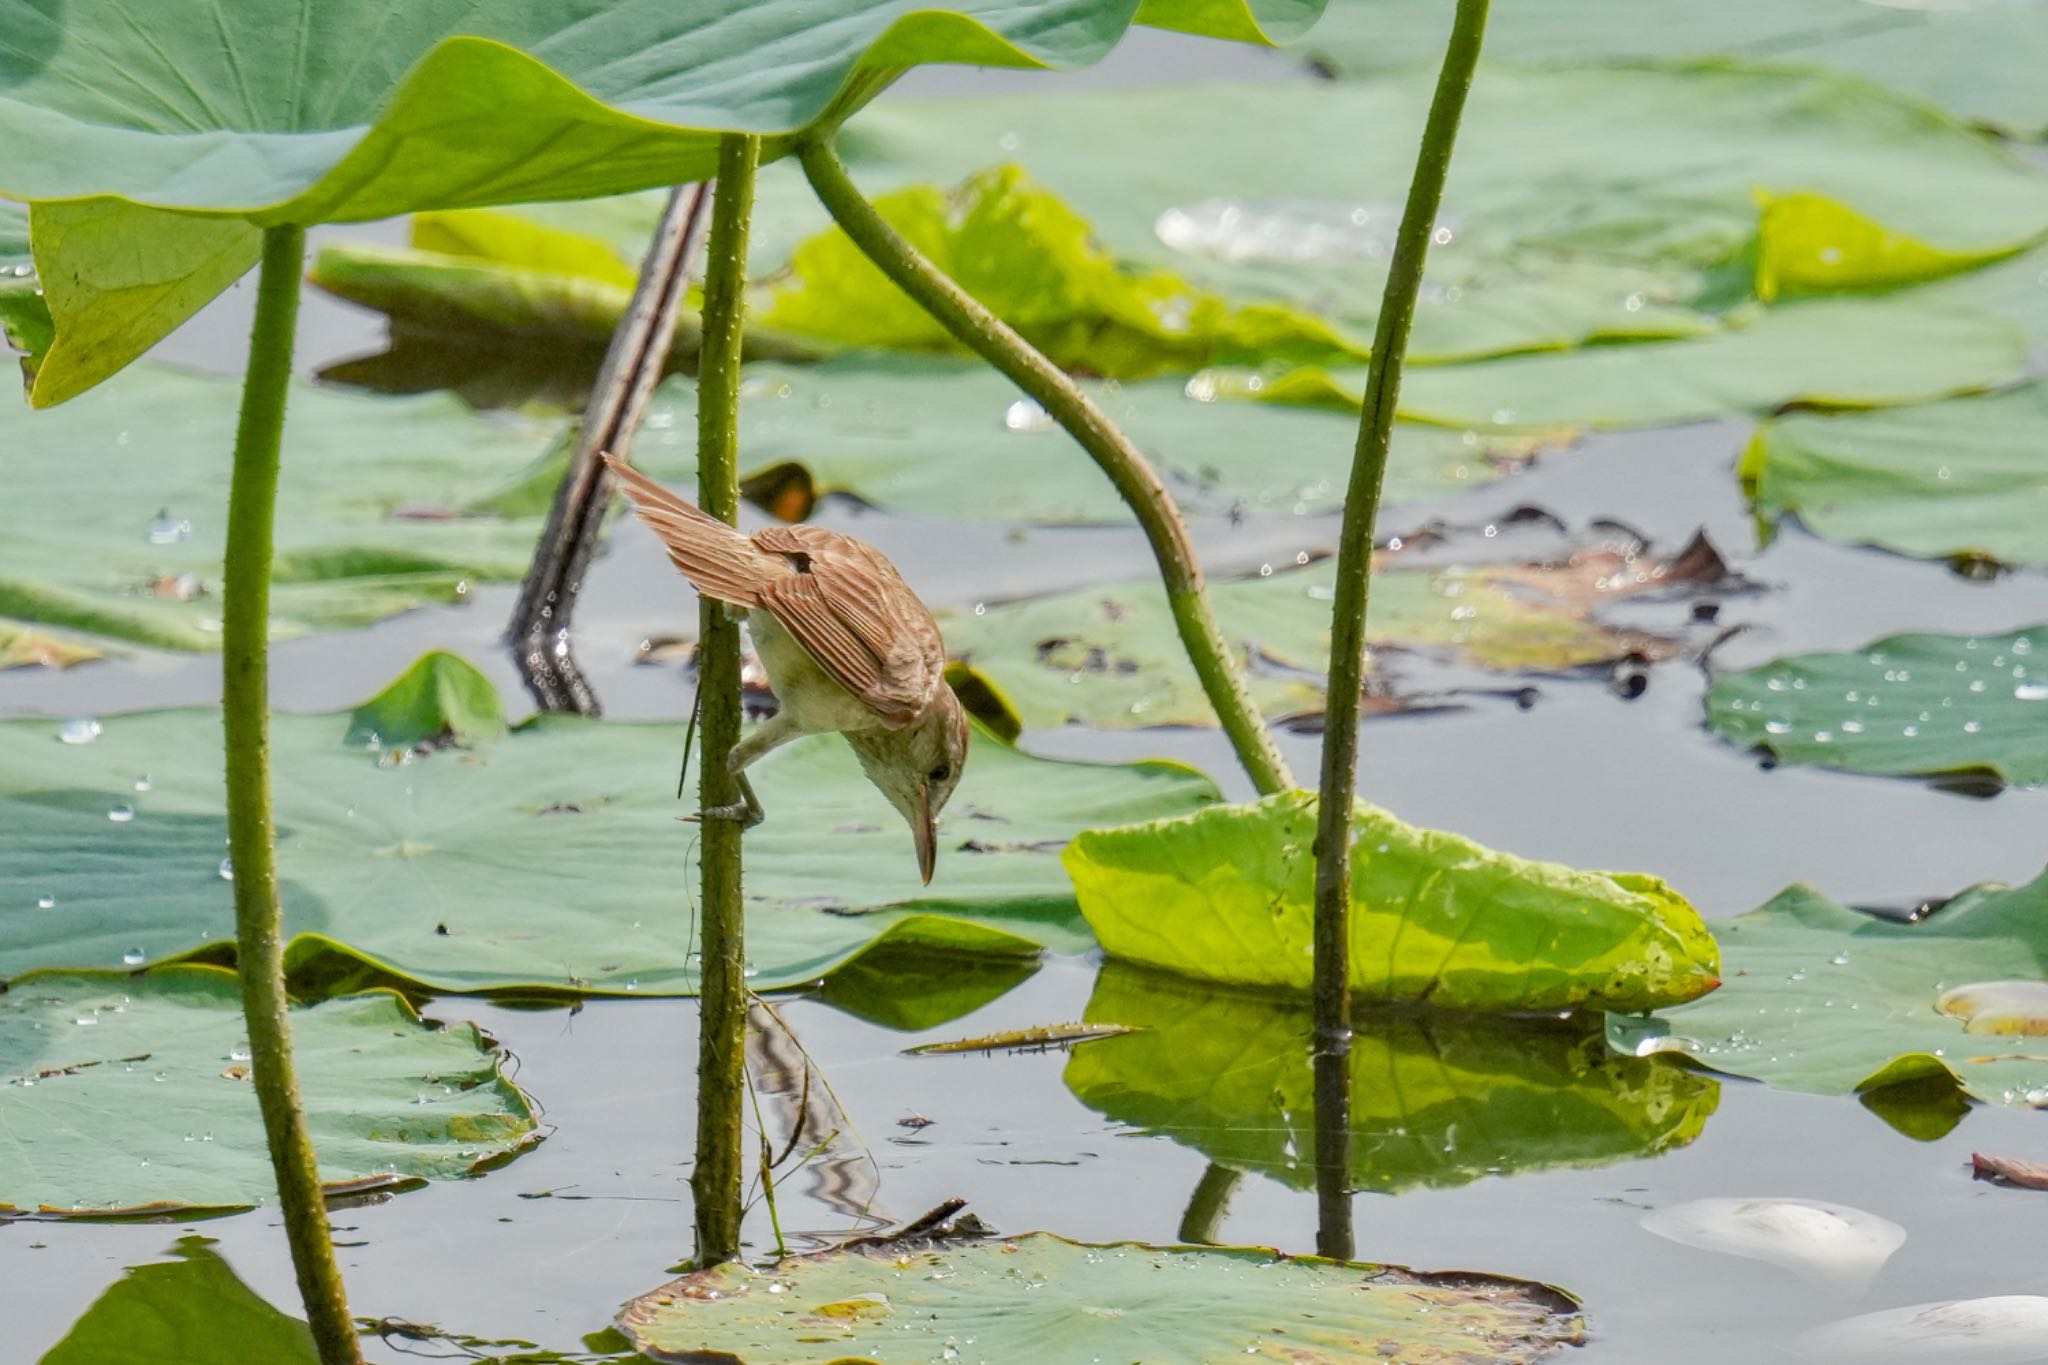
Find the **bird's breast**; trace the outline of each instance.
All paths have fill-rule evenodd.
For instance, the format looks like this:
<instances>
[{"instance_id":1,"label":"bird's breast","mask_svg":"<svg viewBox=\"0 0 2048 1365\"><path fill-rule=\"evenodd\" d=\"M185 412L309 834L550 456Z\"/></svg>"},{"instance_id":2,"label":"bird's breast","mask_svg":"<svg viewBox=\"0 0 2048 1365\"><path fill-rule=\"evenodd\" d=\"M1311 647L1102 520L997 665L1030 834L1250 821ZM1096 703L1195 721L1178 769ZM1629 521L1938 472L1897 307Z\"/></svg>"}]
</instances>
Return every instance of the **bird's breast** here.
<instances>
[{"instance_id":1,"label":"bird's breast","mask_svg":"<svg viewBox=\"0 0 2048 1365\"><path fill-rule=\"evenodd\" d=\"M806 732L830 731L845 732L883 728L876 713L828 674L767 609L755 609L747 612L746 621L753 644L782 709Z\"/></svg>"}]
</instances>

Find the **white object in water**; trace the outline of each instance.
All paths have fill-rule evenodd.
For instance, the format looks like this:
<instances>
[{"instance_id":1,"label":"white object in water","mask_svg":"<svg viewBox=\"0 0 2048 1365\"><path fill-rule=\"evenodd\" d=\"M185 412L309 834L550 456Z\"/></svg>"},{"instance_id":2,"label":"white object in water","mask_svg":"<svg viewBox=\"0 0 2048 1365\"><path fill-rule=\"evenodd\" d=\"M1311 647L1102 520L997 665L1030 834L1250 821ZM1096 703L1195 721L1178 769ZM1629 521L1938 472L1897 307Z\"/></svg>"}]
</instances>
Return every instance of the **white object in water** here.
<instances>
[{"instance_id":1,"label":"white object in water","mask_svg":"<svg viewBox=\"0 0 2048 1365\"><path fill-rule=\"evenodd\" d=\"M2048 1352L2048 1296L2013 1295L1928 1303L1880 1311L1835 1322L1806 1333L1798 1343L1805 1357L1825 1365L2024 1365L2042 1360Z\"/></svg>"},{"instance_id":2,"label":"white object in water","mask_svg":"<svg viewBox=\"0 0 2048 1365\"><path fill-rule=\"evenodd\" d=\"M1695 1200L1651 1211L1640 1220L1644 1229L1672 1241L1710 1251L1761 1260L1790 1270L1808 1281L1850 1294L1862 1292L1907 1238L1906 1230L1885 1218L1851 1207L1801 1199L1721 1199Z\"/></svg>"}]
</instances>

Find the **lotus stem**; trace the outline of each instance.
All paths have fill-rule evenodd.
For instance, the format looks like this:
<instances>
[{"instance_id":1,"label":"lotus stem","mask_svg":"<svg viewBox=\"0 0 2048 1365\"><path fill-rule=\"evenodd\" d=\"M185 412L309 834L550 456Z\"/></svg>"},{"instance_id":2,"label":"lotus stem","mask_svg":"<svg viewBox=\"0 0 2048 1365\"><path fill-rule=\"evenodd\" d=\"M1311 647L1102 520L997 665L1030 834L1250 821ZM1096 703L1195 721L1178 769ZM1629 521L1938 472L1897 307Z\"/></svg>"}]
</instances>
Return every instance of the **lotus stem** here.
<instances>
[{"instance_id":1,"label":"lotus stem","mask_svg":"<svg viewBox=\"0 0 2048 1365\"><path fill-rule=\"evenodd\" d=\"M742 1218L742 1148L746 1078L744 1042L750 996L744 978L741 827L731 820L705 819L701 831L701 972L697 1146L692 1176L697 1266L706 1267L738 1258ZM698 504L706 513L735 525L738 517L737 430L747 248L760 141L756 136L728 134L721 139L707 257L699 386ZM739 626L708 597L701 603L698 681L701 711L700 801L702 809L734 805L742 796L726 761L740 737L742 714Z\"/></svg>"},{"instance_id":2,"label":"lotus stem","mask_svg":"<svg viewBox=\"0 0 2048 1365\"><path fill-rule=\"evenodd\" d=\"M317 1165L294 1068L283 957L283 929L276 868L268 728L268 616L281 439L287 407L305 230L287 224L265 231L256 308L234 453L225 553L222 634L227 817L242 1003L250 1041L251 1077L261 1112L298 1284L322 1365L361 1365L357 1339L333 1245Z\"/></svg>"},{"instance_id":3,"label":"lotus stem","mask_svg":"<svg viewBox=\"0 0 2048 1365\"><path fill-rule=\"evenodd\" d=\"M887 276L960 342L1009 378L1068 432L1097 463L1135 514L1152 548L1182 642L1222 727L1253 784L1265 795L1294 788L1295 782L1248 689L1237 656L1216 621L1188 530L1162 480L1126 435L1083 392L1074 380L944 273L890 226L861 194L828 140L821 137L799 147L800 162L816 194L851 240Z\"/></svg>"},{"instance_id":4,"label":"lotus stem","mask_svg":"<svg viewBox=\"0 0 2048 1365\"><path fill-rule=\"evenodd\" d=\"M1425 126L1383 293L1340 535L1332 620L1328 699L1322 754L1316 855L1312 1000L1317 1041L1325 1049L1347 1049L1350 1029L1349 960L1351 814L1355 800L1359 717L1374 530L1383 485L1404 357L1426 258L1461 116L1482 44L1489 0L1458 0L1453 28Z\"/></svg>"}]
</instances>

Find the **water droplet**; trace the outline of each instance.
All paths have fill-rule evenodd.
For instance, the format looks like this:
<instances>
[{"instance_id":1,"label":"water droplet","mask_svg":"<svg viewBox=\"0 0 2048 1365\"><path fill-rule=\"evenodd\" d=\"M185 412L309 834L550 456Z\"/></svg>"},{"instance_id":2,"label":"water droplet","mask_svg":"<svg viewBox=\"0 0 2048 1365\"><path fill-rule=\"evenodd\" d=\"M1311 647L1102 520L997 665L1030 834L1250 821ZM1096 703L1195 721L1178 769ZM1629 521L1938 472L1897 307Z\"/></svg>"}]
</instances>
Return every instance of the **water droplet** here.
<instances>
[{"instance_id":1,"label":"water droplet","mask_svg":"<svg viewBox=\"0 0 2048 1365\"><path fill-rule=\"evenodd\" d=\"M146 955L140 947L127 949L122 955L122 962L125 966L134 967L141 966L146 960Z\"/></svg>"},{"instance_id":2,"label":"water droplet","mask_svg":"<svg viewBox=\"0 0 2048 1365\"><path fill-rule=\"evenodd\" d=\"M148 543L156 545L175 544L189 539L192 533L191 521L173 517L167 509L163 509L149 524L145 532Z\"/></svg>"},{"instance_id":3,"label":"water droplet","mask_svg":"<svg viewBox=\"0 0 2048 1365\"><path fill-rule=\"evenodd\" d=\"M1841 722L1839 729L1846 734L1857 734L1862 733L1865 727L1861 721L1852 719Z\"/></svg>"},{"instance_id":4,"label":"water droplet","mask_svg":"<svg viewBox=\"0 0 2048 1365\"><path fill-rule=\"evenodd\" d=\"M223 856L217 867L217 874L219 879L232 882L234 878L234 871L231 857Z\"/></svg>"},{"instance_id":5,"label":"water droplet","mask_svg":"<svg viewBox=\"0 0 2048 1365\"><path fill-rule=\"evenodd\" d=\"M1962 728L1965 733L1973 734L1977 733L1981 730L1981 726L1978 721L1973 720L1964 722Z\"/></svg>"},{"instance_id":6,"label":"water droplet","mask_svg":"<svg viewBox=\"0 0 2048 1365\"><path fill-rule=\"evenodd\" d=\"M107 817L111 822L125 824L133 821L136 814L134 807L125 803L112 806L107 813Z\"/></svg>"},{"instance_id":7,"label":"water droplet","mask_svg":"<svg viewBox=\"0 0 2048 1365\"><path fill-rule=\"evenodd\" d=\"M71 745L79 745L92 743L102 734L101 722L91 718L74 718L63 722L59 727L58 736L61 742Z\"/></svg>"},{"instance_id":8,"label":"water droplet","mask_svg":"<svg viewBox=\"0 0 2048 1365\"><path fill-rule=\"evenodd\" d=\"M2048 701L2048 683L2029 682L2016 685L2013 690L2014 700L2028 702Z\"/></svg>"},{"instance_id":9,"label":"water droplet","mask_svg":"<svg viewBox=\"0 0 2048 1365\"><path fill-rule=\"evenodd\" d=\"M55 908L57 902L54 895L44 894L37 899L37 907L42 910L50 910Z\"/></svg>"},{"instance_id":10,"label":"water droplet","mask_svg":"<svg viewBox=\"0 0 2048 1365\"><path fill-rule=\"evenodd\" d=\"M151 792L153 785L151 778L146 774L134 780L133 789L139 793Z\"/></svg>"},{"instance_id":11,"label":"water droplet","mask_svg":"<svg viewBox=\"0 0 2048 1365\"><path fill-rule=\"evenodd\" d=\"M1006 408L1003 418L1004 426L1012 432L1040 432L1050 430L1056 425L1055 421L1039 403L1029 398L1018 398Z\"/></svg>"},{"instance_id":12,"label":"water droplet","mask_svg":"<svg viewBox=\"0 0 2048 1365\"><path fill-rule=\"evenodd\" d=\"M1829 959L1832 965L1841 966L1847 965L1850 961L1850 955L1845 951L1836 954Z\"/></svg>"}]
</instances>

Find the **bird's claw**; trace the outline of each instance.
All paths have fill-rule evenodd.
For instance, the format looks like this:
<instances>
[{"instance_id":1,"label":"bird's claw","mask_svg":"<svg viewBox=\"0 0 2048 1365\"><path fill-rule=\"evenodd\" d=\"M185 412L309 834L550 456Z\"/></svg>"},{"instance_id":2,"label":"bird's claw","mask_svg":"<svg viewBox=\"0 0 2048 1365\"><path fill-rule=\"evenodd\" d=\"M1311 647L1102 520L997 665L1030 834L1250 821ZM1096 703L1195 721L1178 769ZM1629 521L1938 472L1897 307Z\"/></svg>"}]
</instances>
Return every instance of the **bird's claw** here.
<instances>
[{"instance_id":1,"label":"bird's claw","mask_svg":"<svg viewBox=\"0 0 2048 1365\"><path fill-rule=\"evenodd\" d=\"M743 830L752 828L762 823L765 818L764 812L744 801L706 807L701 812L699 818L732 821L739 823Z\"/></svg>"}]
</instances>

